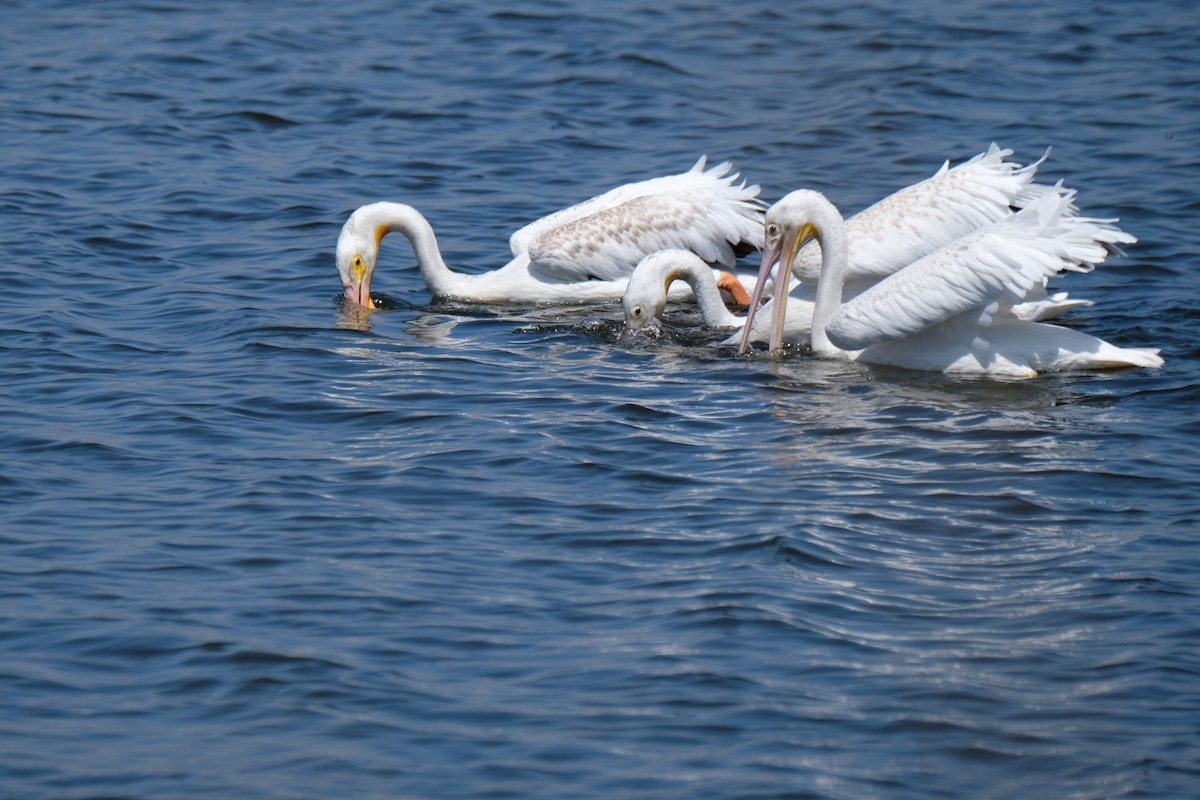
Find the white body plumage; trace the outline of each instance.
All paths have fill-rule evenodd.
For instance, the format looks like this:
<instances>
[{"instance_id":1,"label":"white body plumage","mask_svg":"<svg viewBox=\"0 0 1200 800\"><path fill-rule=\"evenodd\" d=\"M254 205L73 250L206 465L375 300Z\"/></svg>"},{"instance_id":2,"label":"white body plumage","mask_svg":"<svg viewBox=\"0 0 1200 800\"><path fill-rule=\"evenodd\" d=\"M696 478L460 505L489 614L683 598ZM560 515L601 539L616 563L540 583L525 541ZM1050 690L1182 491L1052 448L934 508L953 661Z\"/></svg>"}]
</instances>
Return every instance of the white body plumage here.
<instances>
[{"instance_id":1,"label":"white body plumage","mask_svg":"<svg viewBox=\"0 0 1200 800\"><path fill-rule=\"evenodd\" d=\"M733 266L737 245L762 246L762 204L757 201L758 187L739 183L728 162L706 169L703 156L689 172L622 186L523 227L511 236L512 261L498 270L475 275L452 272L442 259L432 227L420 213L408 205L387 202L373 203L357 209L344 224L337 245L337 267L346 298L371 308L370 287L383 237L390 232L400 232L409 239L425 282L435 296L464 302L567 303L600 301L620 298L635 264L648 253L672 247L689 250L708 262Z\"/></svg>"},{"instance_id":2,"label":"white body plumage","mask_svg":"<svg viewBox=\"0 0 1200 800\"><path fill-rule=\"evenodd\" d=\"M790 270L801 246L812 237L822 246L822 265L813 312L811 344L815 354L925 370L1031 377L1040 371L1127 366L1159 366L1162 362L1155 349L1120 348L1076 330L1015 319L1006 311L1043 286L1046 278L1063 271L1087 271L1105 259L1114 245L1136 241L1109 221L1076 216L1073 192L1055 186L1017 212L959 238L847 300L842 297L850 246L845 223L835 207L821 194L806 189L793 192L768 209L762 271L768 272L777 258L782 268ZM782 319L788 295L776 292L775 319ZM772 347L781 339L773 330Z\"/></svg>"}]
</instances>

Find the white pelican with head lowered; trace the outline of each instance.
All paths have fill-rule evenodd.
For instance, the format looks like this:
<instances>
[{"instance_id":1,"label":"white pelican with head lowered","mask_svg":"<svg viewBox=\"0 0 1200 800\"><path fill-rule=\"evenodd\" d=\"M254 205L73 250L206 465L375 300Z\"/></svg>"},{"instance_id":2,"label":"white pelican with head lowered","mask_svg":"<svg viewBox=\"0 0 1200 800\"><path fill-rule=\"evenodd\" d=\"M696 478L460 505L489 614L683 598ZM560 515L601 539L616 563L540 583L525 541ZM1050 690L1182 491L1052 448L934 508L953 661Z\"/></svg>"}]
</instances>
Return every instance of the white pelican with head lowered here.
<instances>
[{"instance_id":1,"label":"white pelican with head lowered","mask_svg":"<svg viewBox=\"0 0 1200 800\"><path fill-rule=\"evenodd\" d=\"M1078 217L1073 204L1074 192L1055 187L1017 212L977 229L896 272L851 299L843 299L850 249L845 222L834 205L818 192L798 189L780 200L767 211L761 278L777 263L784 274L793 269L800 248L812 238L821 245L821 267L812 316L810 342L815 355L933 371L1033 378L1040 371L1162 365L1156 349L1120 348L1074 329L1020 320L1005 312L1044 285L1045 278L1066 271L1085 272L1104 260L1116 245L1136 241L1107 220ZM770 348L779 347L786 312L787 292L776 290Z\"/></svg>"},{"instance_id":2,"label":"white pelican with head lowered","mask_svg":"<svg viewBox=\"0 0 1200 800\"><path fill-rule=\"evenodd\" d=\"M432 227L421 214L408 205L389 202L372 203L355 210L343 227L337 243L336 264L346 298L365 307L374 307L370 292L382 238L390 232L400 232L410 241L426 284L436 297L471 303L562 303L593 302L620 298L634 266L647 254L666 248L683 248L710 263L733 266L741 246L760 248L762 237L762 204L757 201L758 187L737 183L729 162L707 169L703 156L689 172L620 186L594 198L549 215L518 230L510 239L512 261L495 271L472 275L452 272L442 259Z\"/></svg>"},{"instance_id":3,"label":"white pelican with head lowered","mask_svg":"<svg viewBox=\"0 0 1200 800\"><path fill-rule=\"evenodd\" d=\"M661 320L674 282L681 281L688 285L706 326L725 329L743 328L747 318L729 311L721 292L726 291L738 305L747 305L750 298L738 280L728 273L715 271L693 253L677 249L668 249L649 255L636 266L622 300L624 319L628 330L639 330ZM812 300L810 288L801 283L792 292L785 322L785 339L790 341L808 337L812 316ZM765 313L770 307L769 303L757 318L753 341L767 341L771 316Z\"/></svg>"}]
</instances>

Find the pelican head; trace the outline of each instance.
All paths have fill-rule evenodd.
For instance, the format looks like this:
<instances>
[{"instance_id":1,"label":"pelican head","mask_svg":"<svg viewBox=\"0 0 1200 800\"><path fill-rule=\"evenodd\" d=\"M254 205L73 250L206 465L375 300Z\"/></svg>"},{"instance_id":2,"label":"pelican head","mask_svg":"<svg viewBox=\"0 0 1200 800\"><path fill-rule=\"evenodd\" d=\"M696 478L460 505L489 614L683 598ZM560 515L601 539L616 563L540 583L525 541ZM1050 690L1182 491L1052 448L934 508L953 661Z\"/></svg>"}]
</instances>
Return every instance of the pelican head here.
<instances>
[{"instance_id":1,"label":"pelican head","mask_svg":"<svg viewBox=\"0 0 1200 800\"><path fill-rule=\"evenodd\" d=\"M381 239L389 230L379 219L382 204L377 203L364 206L356 210L345 223L339 236L336 249L336 265L344 290L344 295L348 300L368 308L376 308L370 296L371 281L376 265Z\"/></svg>"},{"instance_id":2,"label":"pelican head","mask_svg":"<svg viewBox=\"0 0 1200 800\"><path fill-rule=\"evenodd\" d=\"M821 228L818 220L823 218L822 211L831 204L820 193L810 190L795 190L769 208L765 218L763 264L772 264L780 260L790 270L801 247L811 239L821 240Z\"/></svg>"},{"instance_id":3,"label":"pelican head","mask_svg":"<svg viewBox=\"0 0 1200 800\"><path fill-rule=\"evenodd\" d=\"M644 258L633 271L622 299L625 323L630 330L637 330L645 327L660 319L666 305L670 284L680 276L680 251L667 250L654 253Z\"/></svg>"},{"instance_id":4,"label":"pelican head","mask_svg":"<svg viewBox=\"0 0 1200 800\"><path fill-rule=\"evenodd\" d=\"M744 335L739 351L744 352L748 345L753 320L761 293L757 287L764 286L773 268L778 264L775 280L775 293L773 301L774 316L771 329L769 349L781 347L791 269L799 251L808 241L815 239L819 242L822 238L826 209L833 207L820 193L810 190L796 190L787 195L769 208L765 216L762 258L755 294L752 300Z\"/></svg>"}]
</instances>

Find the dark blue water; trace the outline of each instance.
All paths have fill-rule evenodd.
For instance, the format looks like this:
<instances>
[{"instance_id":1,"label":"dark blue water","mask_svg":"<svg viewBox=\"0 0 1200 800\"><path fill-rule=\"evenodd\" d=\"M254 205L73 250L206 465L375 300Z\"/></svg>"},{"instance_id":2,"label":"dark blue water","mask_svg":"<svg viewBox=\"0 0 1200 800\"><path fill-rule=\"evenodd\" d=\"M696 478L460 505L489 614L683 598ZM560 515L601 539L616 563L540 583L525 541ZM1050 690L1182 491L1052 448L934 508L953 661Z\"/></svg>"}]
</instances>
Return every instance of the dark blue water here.
<instances>
[{"instance_id":1,"label":"dark blue water","mask_svg":"<svg viewBox=\"0 0 1200 800\"><path fill-rule=\"evenodd\" d=\"M1200 795L1200 193L1200 12L1192 1L698 4L429 2L37 2L0 5L0 381L0 798L1190 798ZM431 303L403 239L387 239L376 284L389 310L358 316L341 308L332 252L341 223L359 203L404 200L430 216L450 263L470 272L502 265L509 233L527 221L620 183L684 170L702 153L733 161L770 201L799 186L818 187L851 212L995 141L1028 162L1054 146L1041 175L1077 186L1086 211L1116 217L1141 240L1123 256L1060 287L1097 302L1068 323L1122 345L1163 347L1166 367L996 383L789 357L735 357L681 311L659 339L622 335L617 304L582 308L473 308Z\"/></svg>"}]
</instances>

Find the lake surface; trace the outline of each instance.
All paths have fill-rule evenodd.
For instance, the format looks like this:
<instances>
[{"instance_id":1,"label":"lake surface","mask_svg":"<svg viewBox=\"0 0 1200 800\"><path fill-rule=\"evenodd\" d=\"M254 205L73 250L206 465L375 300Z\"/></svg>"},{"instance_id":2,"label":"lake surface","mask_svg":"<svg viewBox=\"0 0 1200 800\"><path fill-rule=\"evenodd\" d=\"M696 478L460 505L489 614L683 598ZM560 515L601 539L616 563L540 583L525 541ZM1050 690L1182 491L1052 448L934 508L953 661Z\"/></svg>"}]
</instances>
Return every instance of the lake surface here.
<instances>
[{"instance_id":1,"label":"lake surface","mask_svg":"<svg viewBox=\"0 0 1200 800\"><path fill-rule=\"evenodd\" d=\"M0 798L1193 798L1200 795L1200 72L1200 11L1194 2L683 3L447 2L17 2L0 5L0 274L4 288L0 349ZM333 251L340 225L357 205L383 198L411 203L431 218L449 263L467 273L500 267L519 225L621 183L686 170L700 154L730 161L772 201L800 185L821 189L849 213L998 141L1027 163L1054 149L1039 175L1078 187L1085 212L1115 217L1141 241L1093 272L1058 286L1096 302L1065 322L1121 345L1162 347L1164 368L1044 376L1026 383L953 378L816 360L804 352L739 357L680 306L657 338L622 333L619 306L477 308L432 302L401 236L386 239L375 283L386 309L369 314L342 307Z\"/></svg>"}]
</instances>

